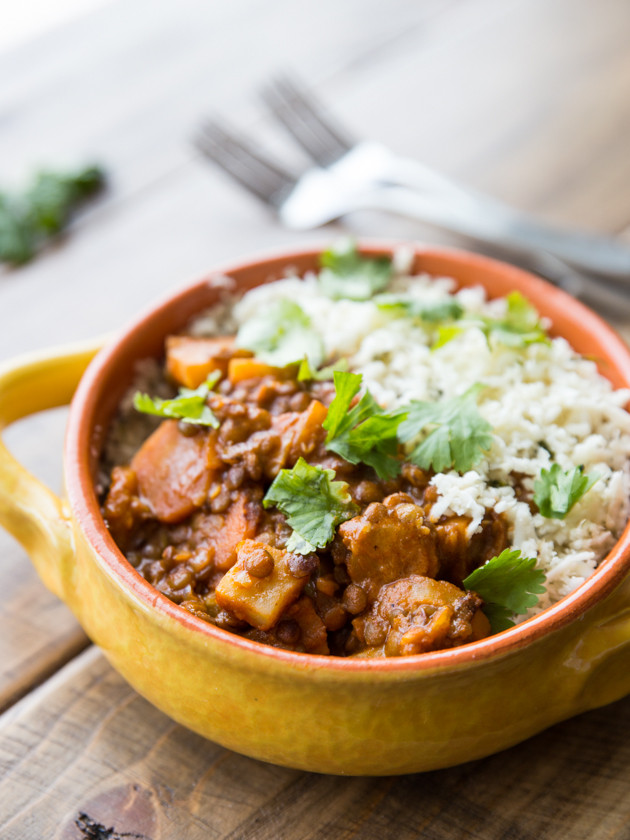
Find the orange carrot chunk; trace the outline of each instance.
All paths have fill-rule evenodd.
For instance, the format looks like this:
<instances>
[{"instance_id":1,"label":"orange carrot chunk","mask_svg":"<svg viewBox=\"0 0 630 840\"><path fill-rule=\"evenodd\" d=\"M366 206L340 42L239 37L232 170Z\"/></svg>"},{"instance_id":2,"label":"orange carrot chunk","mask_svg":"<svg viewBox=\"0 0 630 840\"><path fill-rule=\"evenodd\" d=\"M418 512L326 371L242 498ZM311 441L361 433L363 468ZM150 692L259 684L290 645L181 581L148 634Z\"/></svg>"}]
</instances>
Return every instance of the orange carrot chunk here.
<instances>
[{"instance_id":1,"label":"orange carrot chunk","mask_svg":"<svg viewBox=\"0 0 630 840\"><path fill-rule=\"evenodd\" d=\"M234 349L234 337L228 336L213 338L198 338L187 336L169 336L166 340L166 368L169 375L177 384L192 389L196 388L203 383L214 370L219 370L223 379L227 374L229 361L236 355L247 357L252 355L250 351Z\"/></svg>"},{"instance_id":2,"label":"orange carrot chunk","mask_svg":"<svg viewBox=\"0 0 630 840\"><path fill-rule=\"evenodd\" d=\"M306 410L302 412L288 412L272 417L272 426L280 435L282 443L281 448L281 463L279 467L293 466L301 456L307 458L324 438L325 434L322 424L326 417L327 411L326 407L317 400L312 400Z\"/></svg>"},{"instance_id":3,"label":"orange carrot chunk","mask_svg":"<svg viewBox=\"0 0 630 840\"><path fill-rule=\"evenodd\" d=\"M212 466L217 463L215 449L216 435L202 430L192 437L183 435L179 430L177 420L165 420L145 442L133 458L131 465L137 476L139 495L150 508L156 518L164 523L174 523L182 520L204 503L212 477Z\"/></svg>"},{"instance_id":4,"label":"orange carrot chunk","mask_svg":"<svg viewBox=\"0 0 630 840\"><path fill-rule=\"evenodd\" d=\"M227 512L224 525L213 535L212 542L215 549L214 566L221 571L226 571L236 563L236 547L242 541L254 536L259 522L260 514L260 507L248 501L247 494L240 494L235 502L231 505Z\"/></svg>"},{"instance_id":5,"label":"orange carrot chunk","mask_svg":"<svg viewBox=\"0 0 630 840\"><path fill-rule=\"evenodd\" d=\"M295 378L298 367L294 364L283 368L274 367L256 358L245 358L236 356L229 360L227 375L229 380L232 384L236 384L242 381L261 378L265 376L272 375L279 379L283 380Z\"/></svg>"}]
</instances>

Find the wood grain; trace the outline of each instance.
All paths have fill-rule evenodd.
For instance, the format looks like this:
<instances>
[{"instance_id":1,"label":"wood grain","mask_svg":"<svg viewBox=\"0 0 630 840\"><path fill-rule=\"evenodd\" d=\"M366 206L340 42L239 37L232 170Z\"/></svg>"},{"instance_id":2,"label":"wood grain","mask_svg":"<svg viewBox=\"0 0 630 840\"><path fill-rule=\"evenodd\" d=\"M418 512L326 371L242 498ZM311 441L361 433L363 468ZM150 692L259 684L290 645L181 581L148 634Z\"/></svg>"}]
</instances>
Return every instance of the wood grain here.
<instances>
[{"instance_id":1,"label":"wood grain","mask_svg":"<svg viewBox=\"0 0 630 840\"><path fill-rule=\"evenodd\" d=\"M129 833L153 840L184 837L188 840L272 840L289 837L304 840L388 840L466 838L537 840L568 838L575 840L625 840L628 836L630 804L626 795L630 778L630 742L617 734L630 728L630 699L559 725L524 744L487 759L436 772L396 778L338 778L279 768L231 753L179 727L135 694L108 666L99 652L92 648L0 719L0 836L7 840L35 837L75 840L84 836L75 825L83 813L95 824L115 829L114 838Z\"/></svg>"}]
</instances>

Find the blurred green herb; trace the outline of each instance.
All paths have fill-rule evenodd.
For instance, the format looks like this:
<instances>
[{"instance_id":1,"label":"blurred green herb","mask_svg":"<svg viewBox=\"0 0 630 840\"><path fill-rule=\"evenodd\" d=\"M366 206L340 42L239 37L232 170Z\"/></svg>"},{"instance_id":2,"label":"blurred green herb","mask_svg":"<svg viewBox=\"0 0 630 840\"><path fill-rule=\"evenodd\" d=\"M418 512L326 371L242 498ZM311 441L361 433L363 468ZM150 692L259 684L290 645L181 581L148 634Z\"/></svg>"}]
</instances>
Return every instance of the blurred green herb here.
<instances>
[{"instance_id":1,"label":"blurred green herb","mask_svg":"<svg viewBox=\"0 0 630 840\"><path fill-rule=\"evenodd\" d=\"M348 368L348 360L345 358L341 358L331 365L323 367L319 369L313 369L309 362L308 357L305 356L300 365L297 378L299 382L310 381L324 381L333 379L335 371L346 371Z\"/></svg>"},{"instance_id":2,"label":"blurred green herb","mask_svg":"<svg viewBox=\"0 0 630 840\"><path fill-rule=\"evenodd\" d=\"M507 308L503 319L484 318L483 330L489 343L493 340L505 345L516 348L523 348L534 343L550 344L550 340L543 325L541 324L538 312L532 305L520 292L514 291L507 295Z\"/></svg>"},{"instance_id":3,"label":"blurred green herb","mask_svg":"<svg viewBox=\"0 0 630 840\"><path fill-rule=\"evenodd\" d=\"M21 265L31 260L49 238L60 232L66 227L77 208L101 189L105 181L104 171L96 166L90 166L73 173L42 171L36 175L30 187L21 194L0 193L0 262L6 262L12 265Z\"/></svg>"},{"instance_id":4,"label":"blurred green herb","mask_svg":"<svg viewBox=\"0 0 630 840\"><path fill-rule=\"evenodd\" d=\"M297 303L285 298L279 298L260 310L240 326L236 339L236 346L254 352L257 358L273 366L281 367L307 360L310 369L317 369L324 359L324 349L321 337L314 329L310 318Z\"/></svg>"},{"instance_id":5,"label":"blurred green herb","mask_svg":"<svg viewBox=\"0 0 630 840\"><path fill-rule=\"evenodd\" d=\"M375 296L374 301L381 310L388 310L433 324L462 319L465 313L464 307L455 299L448 299L431 303L425 303L413 298L390 294L383 294Z\"/></svg>"},{"instance_id":6,"label":"blurred green herb","mask_svg":"<svg viewBox=\"0 0 630 840\"><path fill-rule=\"evenodd\" d=\"M393 273L392 260L388 257L365 257L360 254L353 239L347 238L338 242L321 254L320 261L319 284L324 293L334 299L349 299L359 301L368 300L375 294L384 290L388 285Z\"/></svg>"}]
</instances>

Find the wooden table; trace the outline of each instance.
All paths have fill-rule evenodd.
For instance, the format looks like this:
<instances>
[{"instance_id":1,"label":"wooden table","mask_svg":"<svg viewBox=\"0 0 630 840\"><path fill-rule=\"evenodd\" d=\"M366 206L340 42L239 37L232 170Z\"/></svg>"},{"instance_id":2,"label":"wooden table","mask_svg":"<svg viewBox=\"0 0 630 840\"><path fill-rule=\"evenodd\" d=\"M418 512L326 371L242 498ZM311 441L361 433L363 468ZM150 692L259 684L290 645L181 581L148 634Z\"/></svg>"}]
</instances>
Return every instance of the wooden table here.
<instances>
[{"instance_id":1,"label":"wooden table","mask_svg":"<svg viewBox=\"0 0 630 840\"><path fill-rule=\"evenodd\" d=\"M283 244L330 239L336 229L297 235L284 230L266 210L193 153L189 140L202 115L218 112L282 146L264 119L255 93L266 77L280 70L298 71L359 136L372 137L513 203L555 221L630 237L630 4L625 0L388 0L235 0L231 2L119 0L0 58L0 183L15 184L38 163L74 165L94 156L111 175L109 192L76 222L70 235L24 269L0 274L0 358L116 329L155 297L224 260ZM2 532L0 540L0 834L3 840L47 838L334 838L566 838L630 838L630 699L574 719L498 756L440 772L398 778L340 779L277 768L238 756L181 729L134 693L88 642L72 615L41 586L21 548ZM64 410L32 418L10 429L6 438L18 456L55 489L60 487ZM414 223L366 214L348 221L353 231L434 241L446 237ZM630 337L630 321L616 323Z\"/></svg>"}]
</instances>

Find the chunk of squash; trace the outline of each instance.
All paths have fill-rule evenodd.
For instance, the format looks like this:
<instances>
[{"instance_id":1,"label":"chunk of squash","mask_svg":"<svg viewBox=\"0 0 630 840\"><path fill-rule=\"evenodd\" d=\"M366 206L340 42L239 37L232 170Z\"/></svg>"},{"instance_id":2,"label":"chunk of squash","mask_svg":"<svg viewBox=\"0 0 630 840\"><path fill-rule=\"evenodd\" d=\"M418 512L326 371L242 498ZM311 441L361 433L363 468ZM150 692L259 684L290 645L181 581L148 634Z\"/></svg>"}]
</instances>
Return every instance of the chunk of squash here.
<instances>
[{"instance_id":1,"label":"chunk of squash","mask_svg":"<svg viewBox=\"0 0 630 840\"><path fill-rule=\"evenodd\" d=\"M276 624L287 607L296 601L309 580L308 576L299 578L292 575L289 568L290 553L249 539L240 543L237 547L237 562L222 578L216 590L216 600L219 605L259 630L268 630ZM250 574L247 568L248 559L261 549L267 552L273 560L273 568L269 574L264 577L257 577Z\"/></svg>"},{"instance_id":2,"label":"chunk of squash","mask_svg":"<svg viewBox=\"0 0 630 840\"><path fill-rule=\"evenodd\" d=\"M225 336L213 338L199 338L188 336L169 336L166 340L166 370L170 377L179 385L193 389L201 385L214 370L219 370L223 379L227 374L229 362L234 356L251 357L251 351L235 349L233 336Z\"/></svg>"},{"instance_id":3,"label":"chunk of squash","mask_svg":"<svg viewBox=\"0 0 630 840\"><path fill-rule=\"evenodd\" d=\"M289 412L278 415L272 416L272 426L281 436L281 467L294 465L301 456L307 458L325 437L325 431L322 426L327 414L327 408L317 400L312 400L306 410L302 412Z\"/></svg>"},{"instance_id":4,"label":"chunk of squash","mask_svg":"<svg viewBox=\"0 0 630 840\"><path fill-rule=\"evenodd\" d=\"M279 380L294 379L297 371L297 365L291 365L281 368L275 367L255 358L234 357L229 361L227 375L229 380L233 385L246 380L255 379L259 379L265 376L272 375Z\"/></svg>"},{"instance_id":5,"label":"chunk of squash","mask_svg":"<svg viewBox=\"0 0 630 840\"><path fill-rule=\"evenodd\" d=\"M255 505L248 500L247 495L243 493L239 495L227 511L224 524L212 537L212 544L215 549L214 565L217 570L226 571L232 567L237 559L237 548L239 544L255 535L259 521L261 510L260 505Z\"/></svg>"},{"instance_id":6,"label":"chunk of squash","mask_svg":"<svg viewBox=\"0 0 630 840\"><path fill-rule=\"evenodd\" d=\"M216 433L202 430L190 438L180 433L177 420L165 420L144 443L132 460L131 466L137 477L139 495L159 521L173 523L181 521L204 503L212 478L213 472L220 463L216 455Z\"/></svg>"}]
</instances>

